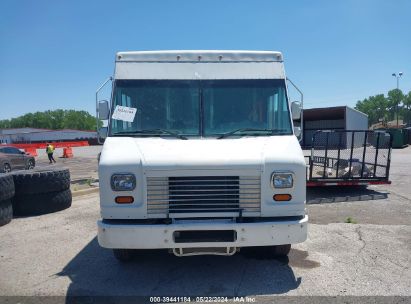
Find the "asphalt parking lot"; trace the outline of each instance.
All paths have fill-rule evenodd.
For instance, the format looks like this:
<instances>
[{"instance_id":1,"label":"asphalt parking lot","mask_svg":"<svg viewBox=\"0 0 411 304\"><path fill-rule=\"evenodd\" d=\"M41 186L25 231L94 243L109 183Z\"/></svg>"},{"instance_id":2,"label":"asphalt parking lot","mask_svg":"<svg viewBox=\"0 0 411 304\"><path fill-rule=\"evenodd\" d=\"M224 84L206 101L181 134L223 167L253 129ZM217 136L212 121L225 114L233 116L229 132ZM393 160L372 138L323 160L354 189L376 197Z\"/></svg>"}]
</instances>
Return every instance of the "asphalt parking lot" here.
<instances>
[{"instance_id":1,"label":"asphalt parking lot","mask_svg":"<svg viewBox=\"0 0 411 304\"><path fill-rule=\"evenodd\" d=\"M142 296L249 296L268 301L275 295L336 296L411 296L411 272L410 268L411 236L411 147L400 150L393 150L391 174L392 185L355 189L335 188L307 189L307 207L310 220L308 241L294 245L288 259L266 260L243 254L238 254L232 257L204 256L179 258L162 251L148 252L132 263L124 266L115 260L111 251L99 247L96 237L96 222L99 217L99 199L97 193L76 197L71 208L54 214L14 219L11 223L0 228L0 279L0 295L95 296L137 295ZM91 159L95 158L95 151L85 150L76 154L78 158L66 160L66 165L74 164L88 174L96 169ZM344 223L349 216L357 223ZM89 162L87 170L81 165L83 161Z\"/></svg>"},{"instance_id":2,"label":"asphalt parking lot","mask_svg":"<svg viewBox=\"0 0 411 304\"><path fill-rule=\"evenodd\" d=\"M68 167L70 170L71 178L72 180L87 179L98 179L97 162L97 155L101 152L102 146L89 146L85 147L73 147L72 149L74 157L72 158L63 158L63 148L58 148L55 150L54 157L56 161L56 164L49 164L49 163L45 149L37 149L38 156L36 159L36 166L39 167L59 166Z\"/></svg>"}]
</instances>

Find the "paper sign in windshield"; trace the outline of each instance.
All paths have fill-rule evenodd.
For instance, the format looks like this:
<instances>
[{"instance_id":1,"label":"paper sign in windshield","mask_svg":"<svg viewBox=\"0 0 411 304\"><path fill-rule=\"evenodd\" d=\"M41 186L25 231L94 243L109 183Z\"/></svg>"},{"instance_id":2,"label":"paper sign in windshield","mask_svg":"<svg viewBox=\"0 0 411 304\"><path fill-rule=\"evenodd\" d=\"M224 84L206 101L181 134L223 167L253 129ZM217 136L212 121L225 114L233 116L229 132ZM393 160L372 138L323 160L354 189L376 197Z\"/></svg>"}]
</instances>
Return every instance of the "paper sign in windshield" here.
<instances>
[{"instance_id":1,"label":"paper sign in windshield","mask_svg":"<svg viewBox=\"0 0 411 304\"><path fill-rule=\"evenodd\" d=\"M113 119L120 120L128 122L133 122L134 120L137 109L135 108L128 107L122 106L117 105L114 110L112 117Z\"/></svg>"}]
</instances>

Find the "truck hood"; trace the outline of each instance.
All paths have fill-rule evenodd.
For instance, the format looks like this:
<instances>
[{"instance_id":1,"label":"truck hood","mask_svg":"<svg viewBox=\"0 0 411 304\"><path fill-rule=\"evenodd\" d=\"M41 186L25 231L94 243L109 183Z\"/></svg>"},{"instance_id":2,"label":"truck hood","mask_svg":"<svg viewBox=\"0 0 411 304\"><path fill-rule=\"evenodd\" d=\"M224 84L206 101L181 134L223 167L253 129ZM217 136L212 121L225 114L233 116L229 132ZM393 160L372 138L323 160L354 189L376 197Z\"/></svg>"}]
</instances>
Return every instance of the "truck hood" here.
<instances>
[{"instance_id":1,"label":"truck hood","mask_svg":"<svg viewBox=\"0 0 411 304\"><path fill-rule=\"evenodd\" d=\"M304 158L299 144L295 136L248 137L221 139L192 139L188 140L161 138L110 137L106 139L101 156L101 164L108 163L112 165L133 165L140 164L146 170L207 169L219 169L226 167L233 169L247 169L264 170L264 166L269 163L284 164L300 164L305 166Z\"/></svg>"}]
</instances>

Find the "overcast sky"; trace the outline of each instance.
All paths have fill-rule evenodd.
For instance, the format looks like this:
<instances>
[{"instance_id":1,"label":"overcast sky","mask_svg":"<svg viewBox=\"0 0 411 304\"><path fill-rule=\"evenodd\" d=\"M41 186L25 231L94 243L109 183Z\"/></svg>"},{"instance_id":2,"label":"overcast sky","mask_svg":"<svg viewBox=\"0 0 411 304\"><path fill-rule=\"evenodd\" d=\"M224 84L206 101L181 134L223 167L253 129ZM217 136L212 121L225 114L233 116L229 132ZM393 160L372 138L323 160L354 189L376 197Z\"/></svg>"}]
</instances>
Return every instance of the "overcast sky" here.
<instances>
[{"instance_id":1,"label":"overcast sky","mask_svg":"<svg viewBox=\"0 0 411 304\"><path fill-rule=\"evenodd\" d=\"M324 1L243 1L239 0L201 1L155 1L83 1L0 0L0 119L15 117L30 112L61 108L85 109L94 115L94 95L96 89L102 81L113 73L115 52L129 50L198 49L223 49L274 50L284 52L286 74L304 91L306 107L314 107L343 105L354 106L358 100L380 93L386 93L397 85L391 73L401 71L405 73L399 87L406 92L411 91L411 0L386 1L372 0Z\"/></svg>"}]
</instances>

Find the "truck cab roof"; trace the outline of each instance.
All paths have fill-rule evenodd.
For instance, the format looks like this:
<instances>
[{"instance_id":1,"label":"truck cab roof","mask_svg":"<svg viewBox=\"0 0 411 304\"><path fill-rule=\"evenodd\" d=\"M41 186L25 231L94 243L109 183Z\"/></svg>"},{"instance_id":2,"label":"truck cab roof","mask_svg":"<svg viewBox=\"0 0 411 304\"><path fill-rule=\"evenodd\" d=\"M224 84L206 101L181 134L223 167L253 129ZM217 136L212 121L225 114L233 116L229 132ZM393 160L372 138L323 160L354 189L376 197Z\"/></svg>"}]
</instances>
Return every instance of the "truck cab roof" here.
<instances>
[{"instance_id":1,"label":"truck cab roof","mask_svg":"<svg viewBox=\"0 0 411 304\"><path fill-rule=\"evenodd\" d=\"M285 79L282 54L274 51L245 51L223 50L170 50L166 51L148 51L118 52L116 55L115 74L113 78L125 80L189 80L246 79Z\"/></svg>"},{"instance_id":2,"label":"truck cab roof","mask_svg":"<svg viewBox=\"0 0 411 304\"><path fill-rule=\"evenodd\" d=\"M174 62L178 61L185 62L194 62L203 61L210 62L278 62L283 60L281 53L276 51L261 51L239 50L167 50L163 51L140 51L118 52L116 55L116 61L147 62Z\"/></svg>"}]
</instances>

